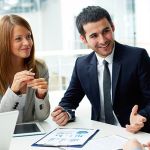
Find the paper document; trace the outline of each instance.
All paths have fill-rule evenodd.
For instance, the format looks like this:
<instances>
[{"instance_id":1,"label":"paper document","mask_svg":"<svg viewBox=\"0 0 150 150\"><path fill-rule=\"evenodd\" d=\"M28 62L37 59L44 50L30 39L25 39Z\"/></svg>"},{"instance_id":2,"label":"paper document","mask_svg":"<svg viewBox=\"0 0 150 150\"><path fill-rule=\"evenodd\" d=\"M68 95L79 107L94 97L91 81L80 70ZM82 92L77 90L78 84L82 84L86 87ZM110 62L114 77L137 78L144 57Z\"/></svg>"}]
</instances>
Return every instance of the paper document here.
<instances>
[{"instance_id":1,"label":"paper document","mask_svg":"<svg viewBox=\"0 0 150 150\"><path fill-rule=\"evenodd\" d=\"M57 128L51 132L38 141L31 146L57 146L55 147L60 146L68 146L66 147L73 146L78 147L82 146L100 130L93 129L77 128Z\"/></svg>"},{"instance_id":2,"label":"paper document","mask_svg":"<svg viewBox=\"0 0 150 150\"><path fill-rule=\"evenodd\" d=\"M98 150L117 150L122 149L123 145L129 140L125 138L117 135L112 135L110 136L109 136L101 138L95 140L91 140L84 146L82 150L93 150L91 149Z\"/></svg>"}]
</instances>

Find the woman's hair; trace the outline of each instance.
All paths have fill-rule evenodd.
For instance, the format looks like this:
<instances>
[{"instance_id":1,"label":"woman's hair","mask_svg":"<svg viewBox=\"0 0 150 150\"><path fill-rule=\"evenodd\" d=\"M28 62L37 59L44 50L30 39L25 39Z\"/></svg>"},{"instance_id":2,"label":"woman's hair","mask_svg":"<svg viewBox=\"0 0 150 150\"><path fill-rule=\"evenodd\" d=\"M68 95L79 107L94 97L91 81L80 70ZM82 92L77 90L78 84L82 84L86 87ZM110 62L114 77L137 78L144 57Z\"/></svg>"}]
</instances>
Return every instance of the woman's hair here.
<instances>
[{"instance_id":1,"label":"woman's hair","mask_svg":"<svg viewBox=\"0 0 150 150\"><path fill-rule=\"evenodd\" d=\"M31 32L31 36L33 43L33 44L30 55L29 57L24 59L24 66L28 69L34 68L33 69L37 76L37 69L36 69L34 53L35 53L34 41L32 31L30 26L28 22L23 18L17 15L12 14L10 15L6 15L1 18L0 23L0 94L4 94L6 91L10 83L10 78L11 74L10 74L12 70L11 59L11 46L12 34L13 30L16 25L22 26L29 30Z\"/></svg>"}]
</instances>

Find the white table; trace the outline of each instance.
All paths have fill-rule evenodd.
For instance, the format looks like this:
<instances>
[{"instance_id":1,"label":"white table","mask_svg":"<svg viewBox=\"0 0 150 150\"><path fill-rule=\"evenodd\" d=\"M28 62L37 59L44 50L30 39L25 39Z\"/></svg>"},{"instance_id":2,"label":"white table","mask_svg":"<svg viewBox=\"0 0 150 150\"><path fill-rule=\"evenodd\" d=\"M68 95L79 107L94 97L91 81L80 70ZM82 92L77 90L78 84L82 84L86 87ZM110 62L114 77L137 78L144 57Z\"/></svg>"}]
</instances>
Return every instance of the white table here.
<instances>
[{"instance_id":1,"label":"white table","mask_svg":"<svg viewBox=\"0 0 150 150\"><path fill-rule=\"evenodd\" d=\"M127 132L125 128L120 127L107 124L95 121L89 120L82 118L77 118L75 122L68 123L65 127L77 127L82 128L80 127L87 128L91 128L100 129L100 130L94 137L94 139L98 139L98 138L110 135L119 135L125 137L129 139L136 138L141 142L146 143L144 142L150 141L150 134L142 132L140 132L136 134L134 134ZM34 136L18 137L13 137L12 142L11 140L10 150L16 150L20 149L23 150L27 150L31 149L31 145L35 142L42 137L44 136L42 135L38 135ZM50 119L52 118L50 118L45 121L40 123L43 128L44 128L46 132L49 132L57 127L59 127ZM56 148L52 148L52 149L57 150Z\"/></svg>"}]
</instances>

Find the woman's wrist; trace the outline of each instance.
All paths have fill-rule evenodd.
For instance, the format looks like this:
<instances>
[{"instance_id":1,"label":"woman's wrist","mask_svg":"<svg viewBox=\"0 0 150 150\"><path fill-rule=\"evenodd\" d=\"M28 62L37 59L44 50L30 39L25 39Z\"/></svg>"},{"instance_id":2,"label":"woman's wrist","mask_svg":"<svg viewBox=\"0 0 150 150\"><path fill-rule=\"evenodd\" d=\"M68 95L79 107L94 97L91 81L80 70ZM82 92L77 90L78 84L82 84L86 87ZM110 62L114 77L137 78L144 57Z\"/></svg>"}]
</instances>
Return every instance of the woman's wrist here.
<instances>
[{"instance_id":1,"label":"woman's wrist","mask_svg":"<svg viewBox=\"0 0 150 150\"><path fill-rule=\"evenodd\" d=\"M36 97L40 99L44 99L47 93L48 92L40 93L36 90L35 95L36 93Z\"/></svg>"},{"instance_id":2,"label":"woman's wrist","mask_svg":"<svg viewBox=\"0 0 150 150\"><path fill-rule=\"evenodd\" d=\"M21 94L20 90L15 90L11 87L10 89L17 95L21 95Z\"/></svg>"}]
</instances>

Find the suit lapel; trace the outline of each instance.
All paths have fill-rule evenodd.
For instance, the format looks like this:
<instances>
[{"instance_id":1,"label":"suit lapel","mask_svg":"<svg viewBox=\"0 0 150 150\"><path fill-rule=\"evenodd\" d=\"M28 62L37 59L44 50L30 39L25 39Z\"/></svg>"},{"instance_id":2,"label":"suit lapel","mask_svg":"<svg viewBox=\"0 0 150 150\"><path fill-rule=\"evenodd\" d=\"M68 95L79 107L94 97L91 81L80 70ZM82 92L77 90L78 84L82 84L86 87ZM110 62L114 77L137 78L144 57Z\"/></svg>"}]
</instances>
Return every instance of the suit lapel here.
<instances>
[{"instance_id":1,"label":"suit lapel","mask_svg":"<svg viewBox=\"0 0 150 150\"><path fill-rule=\"evenodd\" d=\"M113 63L113 67L112 80L112 101L114 101L114 97L116 90L117 82L119 77L119 73L120 71L121 65L115 62Z\"/></svg>"},{"instance_id":2,"label":"suit lapel","mask_svg":"<svg viewBox=\"0 0 150 150\"><path fill-rule=\"evenodd\" d=\"M121 52L120 54L121 48L117 42L115 44L115 48L113 62L112 77L112 101L114 101L114 98L116 90L118 80L121 67Z\"/></svg>"},{"instance_id":3,"label":"suit lapel","mask_svg":"<svg viewBox=\"0 0 150 150\"><path fill-rule=\"evenodd\" d=\"M100 100L99 87L98 80L97 65L97 60L95 55L94 53L93 57L92 57L87 69L88 73L89 81L89 88L92 101L94 103L94 107L96 107L96 110L99 112L100 112ZM99 117L99 116L100 115L96 116ZM96 113L99 114L100 114L100 113Z\"/></svg>"}]
</instances>

